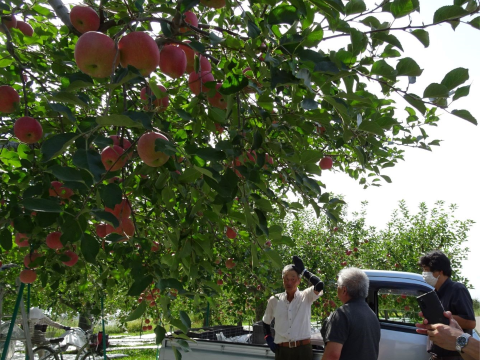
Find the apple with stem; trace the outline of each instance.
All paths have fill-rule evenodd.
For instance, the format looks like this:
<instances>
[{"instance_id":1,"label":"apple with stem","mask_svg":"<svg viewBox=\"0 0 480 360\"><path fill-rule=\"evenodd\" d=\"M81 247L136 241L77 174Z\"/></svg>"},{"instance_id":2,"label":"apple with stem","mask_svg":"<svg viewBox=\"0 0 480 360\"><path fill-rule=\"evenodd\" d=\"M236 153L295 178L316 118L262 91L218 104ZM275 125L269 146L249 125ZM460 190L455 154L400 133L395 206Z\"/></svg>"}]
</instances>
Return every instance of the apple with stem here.
<instances>
[{"instance_id":1,"label":"apple with stem","mask_svg":"<svg viewBox=\"0 0 480 360\"><path fill-rule=\"evenodd\" d=\"M43 134L43 130L41 124L37 120L33 118L28 116L24 116L16 120L14 126L14 133L17 138L22 142L28 144L32 144L38 142L41 138Z\"/></svg>"},{"instance_id":2,"label":"apple with stem","mask_svg":"<svg viewBox=\"0 0 480 360\"><path fill-rule=\"evenodd\" d=\"M169 155L166 154L160 151L155 151L155 143L157 139L162 139L168 141L167 137L162 134L154 132L149 132L142 135L138 141L137 147L137 151L139 155L143 162L149 166L154 167L158 167L163 165L169 160Z\"/></svg>"},{"instance_id":3,"label":"apple with stem","mask_svg":"<svg viewBox=\"0 0 480 360\"><path fill-rule=\"evenodd\" d=\"M327 156L321 159L319 164L321 169L323 170L327 170L332 168L333 162L332 158Z\"/></svg>"},{"instance_id":4,"label":"apple with stem","mask_svg":"<svg viewBox=\"0 0 480 360\"><path fill-rule=\"evenodd\" d=\"M195 27L198 27L198 19L196 15L192 12L190 11L188 11L184 13L184 21L189 24ZM184 33L189 31L191 29L188 27L181 27L179 30L180 33Z\"/></svg>"},{"instance_id":5,"label":"apple with stem","mask_svg":"<svg viewBox=\"0 0 480 360\"><path fill-rule=\"evenodd\" d=\"M83 34L89 31L97 31L100 26L100 18L96 11L91 8L87 6L75 5L71 10L69 16L72 24L74 28Z\"/></svg>"},{"instance_id":6,"label":"apple with stem","mask_svg":"<svg viewBox=\"0 0 480 360\"><path fill-rule=\"evenodd\" d=\"M123 156L124 150L122 147L115 145L111 146L108 146L102 151L101 156L101 160L104 166L107 171L116 171L121 169L125 164L127 160L127 157Z\"/></svg>"},{"instance_id":7,"label":"apple with stem","mask_svg":"<svg viewBox=\"0 0 480 360\"><path fill-rule=\"evenodd\" d=\"M110 76L118 65L120 61L120 54L117 54L117 51L115 43L110 37L100 32L90 31L81 36L78 40L75 46L74 56L78 67L82 72L95 78L105 78Z\"/></svg>"},{"instance_id":8,"label":"apple with stem","mask_svg":"<svg viewBox=\"0 0 480 360\"><path fill-rule=\"evenodd\" d=\"M175 79L180 77L186 72L187 61L185 53L180 47L172 45L164 45L160 52L159 64L161 72Z\"/></svg>"},{"instance_id":9,"label":"apple with stem","mask_svg":"<svg viewBox=\"0 0 480 360\"><path fill-rule=\"evenodd\" d=\"M19 105L20 101L20 97L17 91L13 87L6 85L0 85L0 112L7 113L13 113Z\"/></svg>"}]
</instances>

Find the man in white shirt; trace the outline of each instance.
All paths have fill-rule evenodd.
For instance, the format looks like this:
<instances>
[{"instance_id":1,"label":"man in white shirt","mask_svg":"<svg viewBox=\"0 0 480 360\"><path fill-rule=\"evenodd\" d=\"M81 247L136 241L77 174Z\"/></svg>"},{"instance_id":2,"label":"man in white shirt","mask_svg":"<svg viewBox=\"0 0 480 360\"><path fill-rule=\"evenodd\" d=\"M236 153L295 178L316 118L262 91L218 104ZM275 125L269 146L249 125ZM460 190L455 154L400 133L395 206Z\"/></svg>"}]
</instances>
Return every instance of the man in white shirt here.
<instances>
[{"instance_id":1,"label":"man in white shirt","mask_svg":"<svg viewBox=\"0 0 480 360\"><path fill-rule=\"evenodd\" d=\"M320 279L306 270L301 259L294 255L293 260L294 264L286 265L282 271L282 275L285 292L272 296L268 301L267 308L263 318L264 331L266 335L265 338L270 348L275 354L275 360L294 360L298 359L309 360L313 358L312 346L310 341L311 331L311 304L323 294L323 284ZM309 280L312 286L302 291L298 290L302 276ZM272 337L271 332L270 325L273 319L275 319L275 338Z\"/></svg>"}]
</instances>

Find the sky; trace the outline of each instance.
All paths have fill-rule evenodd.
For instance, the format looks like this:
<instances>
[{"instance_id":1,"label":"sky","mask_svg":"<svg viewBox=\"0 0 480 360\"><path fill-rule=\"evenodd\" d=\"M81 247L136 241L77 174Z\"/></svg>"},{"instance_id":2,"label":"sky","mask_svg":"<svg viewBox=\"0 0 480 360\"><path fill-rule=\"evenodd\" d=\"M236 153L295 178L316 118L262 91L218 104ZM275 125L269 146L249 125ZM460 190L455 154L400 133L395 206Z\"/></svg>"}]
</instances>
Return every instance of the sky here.
<instances>
[{"instance_id":1,"label":"sky","mask_svg":"<svg viewBox=\"0 0 480 360\"><path fill-rule=\"evenodd\" d=\"M405 149L404 160L400 162L393 168L387 169L383 174L390 176L392 183L382 182L382 187L370 187L366 189L344 173L332 171L322 173L321 180L327 187L326 191L344 195L348 206L349 213L360 210L362 201L368 200L367 215L367 224L383 229L401 200L405 200L410 210L416 212L420 203L425 202L430 210L436 201L443 200L447 205L452 203L457 204L456 218L462 220L470 219L476 222L471 228L467 245L470 249L468 259L463 262L462 275L466 277L475 288L470 290L472 297L480 300L480 212L477 207L480 201L479 168L480 147L478 145L480 137L480 127L440 110L436 112L442 116L437 128L426 128L431 140L436 139L444 140L439 147L434 147L432 152L419 149ZM396 33L402 43L406 56L412 56L424 71L415 84L410 86L410 91L421 96L426 86L433 82L440 83L446 73L455 68L461 67L469 69L470 78L464 85L471 85L469 96L454 102L448 109L467 109L480 122L480 42L480 31L466 24L460 24L454 32L449 24L428 28L430 35L430 46L426 49L412 35ZM432 22L434 10L440 6L451 5L453 1L435 0L437 1L422 1L420 15L426 25ZM397 108L403 110L407 104L398 98Z\"/></svg>"}]
</instances>

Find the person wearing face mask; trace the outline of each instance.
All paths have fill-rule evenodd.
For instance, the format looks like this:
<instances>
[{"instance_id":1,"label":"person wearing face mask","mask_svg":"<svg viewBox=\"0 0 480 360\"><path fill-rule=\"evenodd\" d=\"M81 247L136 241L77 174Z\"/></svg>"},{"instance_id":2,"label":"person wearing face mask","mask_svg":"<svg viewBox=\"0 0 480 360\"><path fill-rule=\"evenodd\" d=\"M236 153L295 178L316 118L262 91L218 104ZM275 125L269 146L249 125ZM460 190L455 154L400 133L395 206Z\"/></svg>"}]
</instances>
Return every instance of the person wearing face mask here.
<instances>
[{"instance_id":1,"label":"person wearing face mask","mask_svg":"<svg viewBox=\"0 0 480 360\"><path fill-rule=\"evenodd\" d=\"M434 250L421 257L418 264L423 270L422 276L428 284L434 287L445 311L450 311L454 320L456 320L465 333L472 334L472 331L476 326L475 316L473 308L473 302L470 294L466 287L462 284L451 280L452 270L450 261L444 253L438 250ZM458 352L444 349L434 343L428 351L432 354L431 360L451 360L462 359Z\"/></svg>"}]
</instances>

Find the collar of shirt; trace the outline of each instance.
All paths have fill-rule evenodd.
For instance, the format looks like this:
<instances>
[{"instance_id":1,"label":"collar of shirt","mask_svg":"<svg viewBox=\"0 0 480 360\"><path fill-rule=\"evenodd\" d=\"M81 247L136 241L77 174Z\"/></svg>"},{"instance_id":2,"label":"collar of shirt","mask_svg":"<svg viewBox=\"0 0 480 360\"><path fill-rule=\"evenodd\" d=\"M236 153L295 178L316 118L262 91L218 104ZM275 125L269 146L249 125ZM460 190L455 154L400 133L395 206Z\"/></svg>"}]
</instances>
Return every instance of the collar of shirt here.
<instances>
[{"instance_id":1,"label":"collar of shirt","mask_svg":"<svg viewBox=\"0 0 480 360\"><path fill-rule=\"evenodd\" d=\"M285 292L278 294L277 295L279 300L281 300L287 303L291 303L287 300L287 293L285 290ZM295 297L296 298L299 296L300 292L298 288L297 287L295 294L294 292L294 297L291 302L295 301Z\"/></svg>"}]
</instances>

